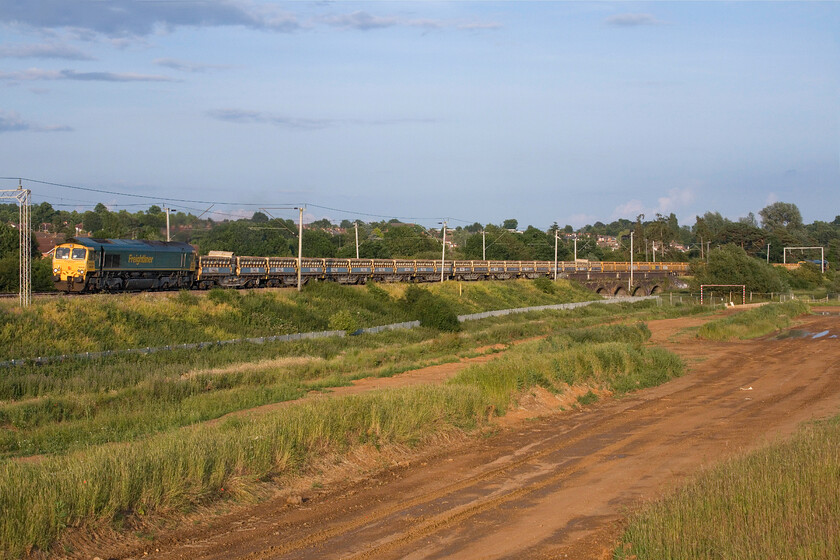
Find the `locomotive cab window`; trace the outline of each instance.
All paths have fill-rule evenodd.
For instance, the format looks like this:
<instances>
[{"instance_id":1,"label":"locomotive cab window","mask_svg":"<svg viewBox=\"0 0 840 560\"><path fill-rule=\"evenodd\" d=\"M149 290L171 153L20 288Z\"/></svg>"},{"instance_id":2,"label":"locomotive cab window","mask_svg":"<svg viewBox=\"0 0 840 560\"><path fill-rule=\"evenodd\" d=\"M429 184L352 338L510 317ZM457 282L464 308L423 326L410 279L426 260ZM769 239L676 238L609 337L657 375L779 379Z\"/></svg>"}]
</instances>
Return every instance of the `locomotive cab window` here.
<instances>
[{"instance_id":1,"label":"locomotive cab window","mask_svg":"<svg viewBox=\"0 0 840 560\"><path fill-rule=\"evenodd\" d=\"M72 254L71 259L76 260L85 260L86 258L86 249L82 248L73 248L72 250Z\"/></svg>"},{"instance_id":2,"label":"locomotive cab window","mask_svg":"<svg viewBox=\"0 0 840 560\"><path fill-rule=\"evenodd\" d=\"M70 258L70 254L71 252L70 248L66 247L58 247L55 251L55 258L64 260Z\"/></svg>"}]
</instances>

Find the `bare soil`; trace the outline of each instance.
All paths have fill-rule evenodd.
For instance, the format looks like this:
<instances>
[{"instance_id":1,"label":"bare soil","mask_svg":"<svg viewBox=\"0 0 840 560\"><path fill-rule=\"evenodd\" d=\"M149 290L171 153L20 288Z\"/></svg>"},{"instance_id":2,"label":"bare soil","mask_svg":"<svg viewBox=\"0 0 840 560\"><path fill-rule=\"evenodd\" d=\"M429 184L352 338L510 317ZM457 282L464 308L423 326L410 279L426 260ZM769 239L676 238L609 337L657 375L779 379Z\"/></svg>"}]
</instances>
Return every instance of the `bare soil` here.
<instances>
[{"instance_id":1,"label":"bare soil","mask_svg":"<svg viewBox=\"0 0 840 560\"><path fill-rule=\"evenodd\" d=\"M136 539L98 551L90 543L88 557L184 559L263 559L346 558L360 559L507 558L609 558L628 510L658 497L703 467L792 433L801 422L840 413L840 337L840 310L820 308L835 314L803 317L796 328L808 333L830 332L820 338L806 336L720 343L697 339L693 331L707 318L687 318L651 321L652 343L666 347L681 355L687 364L687 375L664 385L573 411L560 412L551 395L534 392L512 416L519 418L484 438L441 441L440 447L422 456L407 457L358 481L329 482L248 506L230 506L228 511L163 532L148 540ZM392 378L363 381L338 392L441 381L466 364L459 363L407 373Z\"/></svg>"}]
</instances>

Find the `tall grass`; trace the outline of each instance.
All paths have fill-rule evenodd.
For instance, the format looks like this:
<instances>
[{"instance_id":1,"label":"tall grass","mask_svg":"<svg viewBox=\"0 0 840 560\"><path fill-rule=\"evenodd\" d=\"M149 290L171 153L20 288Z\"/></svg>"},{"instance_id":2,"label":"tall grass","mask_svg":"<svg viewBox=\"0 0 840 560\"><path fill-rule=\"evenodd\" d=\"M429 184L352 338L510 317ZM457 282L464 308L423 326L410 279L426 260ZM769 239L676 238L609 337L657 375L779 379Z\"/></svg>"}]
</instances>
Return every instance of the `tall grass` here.
<instances>
[{"instance_id":1,"label":"tall grass","mask_svg":"<svg viewBox=\"0 0 840 560\"><path fill-rule=\"evenodd\" d=\"M493 409L502 414L523 390L539 385L554 392L561 392L571 385L590 385L618 394L659 384L682 374L683 364L677 356L662 349L645 347L639 344L651 335L644 323L633 326L619 325L600 326L587 329L571 329L543 340L523 344L498 359L488 363L469 367L458 374L450 383L479 387Z\"/></svg>"},{"instance_id":2,"label":"tall grass","mask_svg":"<svg viewBox=\"0 0 840 560\"><path fill-rule=\"evenodd\" d=\"M824 560L840 558L840 416L831 420L806 426L788 442L779 443L730 461L703 473L690 483L667 497L644 508L632 518L614 555L616 559L682 560L736 558L740 560L790 559L803 560Z\"/></svg>"},{"instance_id":3,"label":"tall grass","mask_svg":"<svg viewBox=\"0 0 840 560\"><path fill-rule=\"evenodd\" d=\"M700 337L712 340L728 340L756 338L789 327L793 318L809 311L808 305L798 300L792 300L784 303L769 304L705 323L698 331Z\"/></svg>"},{"instance_id":4,"label":"tall grass","mask_svg":"<svg viewBox=\"0 0 840 560\"><path fill-rule=\"evenodd\" d=\"M470 325L466 332L417 336L404 357L392 362L391 353L399 355L399 336L410 333L393 333L343 340L344 350L330 347L333 357L302 360L280 370L265 369L207 371L137 382L113 393L65 394L4 405L4 422L42 447L60 449L63 453L30 463L8 459L0 461L0 555L14 556L31 547L48 548L66 527L105 524L129 516L182 508L217 499L232 488L245 492L264 480L299 472L326 454L343 453L359 445L420 444L432 434L448 430L471 430L486 422L489 410L501 415L519 395L537 385L562 392L569 383L583 383L619 392L653 384L679 374L681 365L675 357L641 345L650 335L644 324L583 327L579 325L603 321L603 311L585 309L573 318L566 312L544 314L539 322L524 316L490 319L483 326ZM281 391L342 383L341 364L367 364L354 370L360 375L372 368L404 367L428 356L454 356L485 338L511 341L511 333L528 334L553 332L549 338L516 345L501 359L466 369L448 384L310 401L277 409L265 415L234 417L215 424L199 424L185 429L171 429L234 407L246 407L266 392L279 391L266 399L283 399ZM99 445L98 432L114 429L109 441L124 439L130 443ZM373 344L379 337L390 342L377 348L352 349L349 342ZM276 381L283 375L292 381L287 386ZM23 445L6 453L26 453ZM201 390L214 383L225 389Z\"/></svg>"},{"instance_id":5,"label":"tall grass","mask_svg":"<svg viewBox=\"0 0 840 560\"><path fill-rule=\"evenodd\" d=\"M423 387L320 400L277 411L269 416L228 421L219 426L204 426L145 439L130 446L107 446L45 460L36 464L0 461L0 542L6 555L15 556L31 546L46 550L64 528L113 521L121 516L176 509L218 498L227 487L291 473L306 466L313 458L329 452L340 452L359 444L383 445L389 443L415 444L439 430L474 428L483 416L484 406L477 390L464 387Z\"/></svg>"},{"instance_id":6,"label":"tall grass","mask_svg":"<svg viewBox=\"0 0 840 560\"><path fill-rule=\"evenodd\" d=\"M664 309L640 303L622 310L606 305L573 310L522 314L467 323L461 333L443 335L425 328L340 339L324 339L279 343L232 345L195 352L182 350L164 354L115 356L97 361L81 360L13 368L0 381L0 458L62 453L108 442L130 441L156 433L220 417L234 411L297 398L311 390L343 385L361 377L393 375L409 369L458 360L461 355L474 355L475 348L561 332L563 344L620 340L637 343L649 336L644 326L613 325L607 329L568 329L572 325L586 326L602 322L605 317L631 317L636 314L671 313ZM557 347L539 347L536 352L557 352ZM597 348L596 356L608 351L604 348Z\"/></svg>"}]
</instances>

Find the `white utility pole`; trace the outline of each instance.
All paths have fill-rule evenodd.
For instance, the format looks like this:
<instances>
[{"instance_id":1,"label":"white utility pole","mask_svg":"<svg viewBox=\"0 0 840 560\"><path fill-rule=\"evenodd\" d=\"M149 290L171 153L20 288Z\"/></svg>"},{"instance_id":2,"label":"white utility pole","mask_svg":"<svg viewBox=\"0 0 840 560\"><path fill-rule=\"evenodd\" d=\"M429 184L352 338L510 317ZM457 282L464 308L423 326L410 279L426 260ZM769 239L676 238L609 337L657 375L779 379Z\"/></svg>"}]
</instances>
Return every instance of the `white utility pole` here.
<instances>
[{"instance_id":1,"label":"white utility pole","mask_svg":"<svg viewBox=\"0 0 840 560\"><path fill-rule=\"evenodd\" d=\"M443 284L444 280L445 254L446 244L446 236L447 222L446 220L442 222L443 232L443 246L442 250L441 271L441 281Z\"/></svg>"},{"instance_id":2,"label":"white utility pole","mask_svg":"<svg viewBox=\"0 0 840 560\"><path fill-rule=\"evenodd\" d=\"M555 236L554 259L554 279L556 282L558 274L557 270L558 266L558 246L559 232L555 230Z\"/></svg>"},{"instance_id":3,"label":"white utility pole","mask_svg":"<svg viewBox=\"0 0 840 560\"><path fill-rule=\"evenodd\" d=\"M305 205L297 208L299 211L299 236L298 259L297 276L298 274L298 292L302 291L302 247L303 225L302 221Z\"/></svg>"},{"instance_id":4,"label":"white utility pole","mask_svg":"<svg viewBox=\"0 0 840 560\"><path fill-rule=\"evenodd\" d=\"M486 236L485 238L486 231L482 229L482 260L486 260Z\"/></svg>"},{"instance_id":5,"label":"white utility pole","mask_svg":"<svg viewBox=\"0 0 840 560\"><path fill-rule=\"evenodd\" d=\"M165 210L166 214L166 240L167 242L171 241L170 234L170 212L171 208L164 206L163 210Z\"/></svg>"},{"instance_id":6,"label":"white utility pole","mask_svg":"<svg viewBox=\"0 0 840 560\"><path fill-rule=\"evenodd\" d=\"M767 246L766 262L769 264L769 257L770 247L770 243L768 243Z\"/></svg>"},{"instance_id":7,"label":"white utility pole","mask_svg":"<svg viewBox=\"0 0 840 560\"><path fill-rule=\"evenodd\" d=\"M628 294L632 296L633 272L633 243L634 231L631 231L630 238L630 278L628 288Z\"/></svg>"},{"instance_id":8,"label":"white utility pole","mask_svg":"<svg viewBox=\"0 0 840 560\"><path fill-rule=\"evenodd\" d=\"M359 248L358 227L358 222L354 222L355 232L355 237L356 255L356 259L359 259Z\"/></svg>"},{"instance_id":9,"label":"white utility pole","mask_svg":"<svg viewBox=\"0 0 840 560\"><path fill-rule=\"evenodd\" d=\"M577 234L575 234L574 239L574 259L576 263L578 258L577 255Z\"/></svg>"}]
</instances>

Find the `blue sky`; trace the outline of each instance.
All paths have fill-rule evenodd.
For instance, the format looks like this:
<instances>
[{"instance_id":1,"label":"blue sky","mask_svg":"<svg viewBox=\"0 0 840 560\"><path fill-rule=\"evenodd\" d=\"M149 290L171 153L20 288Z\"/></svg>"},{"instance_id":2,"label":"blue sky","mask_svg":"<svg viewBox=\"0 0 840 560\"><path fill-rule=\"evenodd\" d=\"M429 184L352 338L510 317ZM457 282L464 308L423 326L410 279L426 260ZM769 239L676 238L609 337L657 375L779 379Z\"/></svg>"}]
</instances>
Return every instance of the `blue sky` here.
<instances>
[{"instance_id":1,"label":"blue sky","mask_svg":"<svg viewBox=\"0 0 840 560\"><path fill-rule=\"evenodd\" d=\"M214 200L213 217L248 216L257 208L308 203L307 218L356 219L400 218L428 225L449 217L452 225L499 223L508 217L546 229L552 222L574 225L674 212L683 224L693 224L695 215L712 209L734 220L778 200L797 203L806 222L840 215L840 2L273 2L262 0L41 0L0 0L0 175L160 198L151 200L29 183L35 202L45 200L61 208L88 209L98 202L133 211L172 199L171 207L201 213ZM15 188L16 181L3 180L0 188Z\"/></svg>"}]
</instances>

